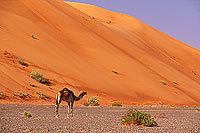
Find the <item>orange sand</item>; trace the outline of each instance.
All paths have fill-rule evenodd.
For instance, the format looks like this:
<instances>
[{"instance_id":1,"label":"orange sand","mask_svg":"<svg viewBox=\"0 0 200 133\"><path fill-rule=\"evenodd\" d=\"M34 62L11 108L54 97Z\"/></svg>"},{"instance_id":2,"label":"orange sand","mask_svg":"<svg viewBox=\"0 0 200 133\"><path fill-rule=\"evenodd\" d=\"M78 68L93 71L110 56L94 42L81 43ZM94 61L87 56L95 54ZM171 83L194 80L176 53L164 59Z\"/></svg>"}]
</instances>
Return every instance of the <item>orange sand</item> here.
<instances>
[{"instance_id":1,"label":"orange sand","mask_svg":"<svg viewBox=\"0 0 200 133\"><path fill-rule=\"evenodd\" d=\"M8 97L4 100L0 99L0 103L19 103L48 104L55 103L55 96L58 90L67 87L71 89L78 95L81 90L87 91L88 95L79 102L75 103L79 105L86 101L88 97L97 96L100 100L100 105L111 105L114 101L118 101L125 105L150 105L159 104L179 106L200 106L200 51L185 44L157 30L137 19L130 16L110 11L94 6L85 4L65 2L58 0L17 0L2 0L0 3L0 92L6 93ZM44 85L37 82L29 76L32 70L38 70L53 84L50 86ZM31 94L33 97L24 99L13 97L14 92L22 92ZM35 92L41 92L48 96L53 100L49 101L41 100ZM29 66L25 67L17 63L17 58L22 58ZM32 83L38 87L31 87L29 82ZM37 40L30 37L34 34ZM161 84L162 79L167 85ZM179 84L173 84L174 80ZM115 74L113 70L120 74ZM5 51L9 52L4 55Z\"/></svg>"}]
</instances>

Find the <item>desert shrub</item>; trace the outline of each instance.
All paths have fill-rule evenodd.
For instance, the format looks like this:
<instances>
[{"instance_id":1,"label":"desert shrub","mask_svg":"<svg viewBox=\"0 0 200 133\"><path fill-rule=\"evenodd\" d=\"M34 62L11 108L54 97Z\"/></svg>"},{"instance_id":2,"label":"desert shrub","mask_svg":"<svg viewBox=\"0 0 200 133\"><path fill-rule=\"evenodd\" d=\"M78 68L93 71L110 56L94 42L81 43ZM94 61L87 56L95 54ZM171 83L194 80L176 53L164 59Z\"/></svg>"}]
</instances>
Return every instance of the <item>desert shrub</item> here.
<instances>
[{"instance_id":1,"label":"desert shrub","mask_svg":"<svg viewBox=\"0 0 200 133\"><path fill-rule=\"evenodd\" d=\"M161 79L161 83L165 85L168 85L162 80Z\"/></svg>"},{"instance_id":2,"label":"desert shrub","mask_svg":"<svg viewBox=\"0 0 200 133\"><path fill-rule=\"evenodd\" d=\"M0 99L5 99L6 98L6 94L1 92L0 95Z\"/></svg>"},{"instance_id":3,"label":"desert shrub","mask_svg":"<svg viewBox=\"0 0 200 133\"><path fill-rule=\"evenodd\" d=\"M27 62L26 64L22 59L17 59L18 63L25 66L28 66Z\"/></svg>"},{"instance_id":4,"label":"desert shrub","mask_svg":"<svg viewBox=\"0 0 200 133\"><path fill-rule=\"evenodd\" d=\"M19 96L17 97L24 98L32 96L31 95L27 93L25 94L22 92L16 92L15 91L14 96Z\"/></svg>"},{"instance_id":5,"label":"desert shrub","mask_svg":"<svg viewBox=\"0 0 200 133\"><path fill-rule=\"evenodd\" d=\"M33 33L32 37L33 39L37 39L34 35Z\"/></svg>"},{"instance_id":6,"label":"desert shrub","mask_svg":"<svg viewBox=\"0 0 200 133\"><path fill-rule=\"evenodd\" d=\"M86 106L90 106L88 105L93 106L98 106L99 105L98 101L99 102L98 98L97 98L93 96L94 97L89 98L84 104Z\"/></svg>"},{"instance_id":7,"label":"desert shrub","mask_svg":"<svg viewBox=\"0 0 200 133\"><path fill-rule=\"evenodd\" d=\"M29 112L24 111L22 118L23 117L32 117L32 114Z\"/></svg>"},{"instance_id":8,"label":"desert shrub","mask_svg":"<svg viewBox=\"0 0 200 133\"><path fill-rule=\"evenodd\" d=\"M114 106L122 106L122 104L117 102L115 102L111 105Z\"/></svg>"},{"instance_id":9,"label":"desert shrub","mask_svg":"<svg viewBox=\"0 0 200 133\"><path fill-rule=\"evenodd\" d=\"M177 81L173 81L174 84L178 85Z\"/></svg>"},{"instance_id":10,"label":"desert shrub","mask_svg":"<svg viewBox=\"0 0 200 133\"><path fill-rule=\"evenodd\" d=\"M5 50L3 54L6 55L9 53L6 51Z\"/></svg>"},{"instance_id":11,"label":"desert shrub","mask_svg":"<svg viewBox=\"0 0 200 133\"><path fill-rule=\"evenodd\" d=\"M36 85L35 85L31 82L29 80L29 85L33 87L36 87Z\"/></svg>"},{"instance_id":12,"label":"desert shrub","mask_svg":"<svg viewBox=\"0 0 200 133\"><path fill-rule=\"evenodd\" d=\"M20 65L25 65L24 61L21 59L16 60L18 61L18 63L22 64Z\"/></svg>"},{"instance_id":13,"label":"desert shrub","mask_svg":"<svg viewBox=\"0 0 200 133\"><path fill-rule=\"evenodd\" d=\"M112 70L113 73L118 74L119 74L116 70Z\"/></svg>"},{"instance_id":14,"label":"desert shrub","mask_svg":"<svg viewBox=\"0 0 200 133\"><path fill-rule=\"evenodd\" d=\"M122 116L121 123L124 125L141 125L150 127L157 126L157 124L155 120L154 122L154 118L152 118L150 114L144 113L141 112L136 110L130 109L125 116Z\"/></svg>"},{"instance_id":15,"label":"desert shrub","mask_svg":"<svg viewBox=\"0 0 200 133\"><path fill-rule=\"evenodd\" d=\"M87 101L82 105L87 106L89 106L90 105L88 101Z\"/></svg>"},{"instance_id":16,"label":"desert shrub","mask_svg":"<svg viewBox=\"0 0 200 133\"><path fill-rule=\"evenodd\" d=\"M35 93L40 97L38 98L40 98L46 101L47 99L51 99L49 97L44 94L40 92Z\"/></svg>"},{"instance_id":17,"label":"desert shrub","mask_svg":"<svg viewBox=\"0 0 200 133\"><path fill-rule=\"evenodd\" d=\"M29 81L29 85L31 86L35 86L32 84L33 83Z\"/></svg>"},{"instance_id":18,"label":"desert shrub","mask_svg":"<svg viewBox=\"0 0 200 133\"><path fill-rule=\"evenodd\" d=\"M30 77L34 79L38 82L44 84L48 83L47 82L45 78L42 77L44 76L37 71L32 71L30 75Z\"/></svg>"}]
</instances>

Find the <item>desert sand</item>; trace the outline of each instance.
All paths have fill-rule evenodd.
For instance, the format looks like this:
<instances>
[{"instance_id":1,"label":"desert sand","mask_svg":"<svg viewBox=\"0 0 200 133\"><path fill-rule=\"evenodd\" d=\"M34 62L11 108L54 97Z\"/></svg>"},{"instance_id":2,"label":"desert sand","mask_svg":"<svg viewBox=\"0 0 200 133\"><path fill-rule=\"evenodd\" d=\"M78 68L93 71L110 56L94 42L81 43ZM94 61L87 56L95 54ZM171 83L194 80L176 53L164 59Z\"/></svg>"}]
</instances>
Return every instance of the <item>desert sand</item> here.
<instances>
[{"instance_id":1,"label":"desert sand","mask_svg":"<svg viewBox=\"0 0 200 133\"><path fill-rule=\"evenodd\" d=\"M181 106L200 106L200 51L159 31L154 28L135 18L127 15L110 11L94 6L85 4L66 2L59 0L2 0L0 3L0 91L8 96L4 99L0 99L0 103L20 103L43 104L55 104L55 94L64 87L68 87L77 95L83 90L89 93L80 101L75 104L80 105L90 97L95 96L100 99L100 105L110 105L115 101L121 102L124 105L158 105ZM30 77L31 71L39 71L47 79L51 82L50 86L39 83ZM28 98L12 97L15 92L29 93L32 97ZM38 97L37 92L40 92L48 96L51 100L44 101ZM16 59L21 59L29 65L27 67L18 63ZM166 82L165 86L161 81ZM29 85L34 83L34 87Z\"/></svg>"}]
</instances>

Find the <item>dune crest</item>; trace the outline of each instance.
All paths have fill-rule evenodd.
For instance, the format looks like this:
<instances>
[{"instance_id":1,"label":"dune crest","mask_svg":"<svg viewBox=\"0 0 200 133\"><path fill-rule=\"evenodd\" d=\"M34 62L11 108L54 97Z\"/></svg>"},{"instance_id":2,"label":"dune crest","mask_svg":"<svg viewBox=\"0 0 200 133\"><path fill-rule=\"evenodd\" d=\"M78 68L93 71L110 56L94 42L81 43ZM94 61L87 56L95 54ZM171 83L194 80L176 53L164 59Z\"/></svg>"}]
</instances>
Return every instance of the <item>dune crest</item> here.
<instances>
[{"instance_id":1,"label":"dune crest","mask_svg":"<svg viewBox=\"0 0 200 133\"><path fill-rule=\"evenodd\" d=\"M8 97L4 100L0 101L2 103L25 102L29 103L44 104L49 102L38 97L37 92L41 92L50 97L52 102L54 103L56 92L64 87L68 87L77 94L82 90L88 91L88 95L77 104L82 104L89 96L97 96L100 100L100 105L110 105L115 101L119 101L123 104L130 105L161 104L180 106L186 105L189 106L200 106L200 68L200 51L169 36L163 33L135 18L130 16L110 11L91 5L53 0L40 1L30 0L20 0L18 1L11 0L7 1L0 1L0 91L5 93ZM30 78L30 72L37 69L51 84L50 86L36 82L34 79ZM16 92L22 92L31 94L32 98L22 99L12 95ZM28 65L27 67L19 64L16 59L23 59ZM36 87L31 86L30 83L34 84Z\"/></svg>"}]
</instances>

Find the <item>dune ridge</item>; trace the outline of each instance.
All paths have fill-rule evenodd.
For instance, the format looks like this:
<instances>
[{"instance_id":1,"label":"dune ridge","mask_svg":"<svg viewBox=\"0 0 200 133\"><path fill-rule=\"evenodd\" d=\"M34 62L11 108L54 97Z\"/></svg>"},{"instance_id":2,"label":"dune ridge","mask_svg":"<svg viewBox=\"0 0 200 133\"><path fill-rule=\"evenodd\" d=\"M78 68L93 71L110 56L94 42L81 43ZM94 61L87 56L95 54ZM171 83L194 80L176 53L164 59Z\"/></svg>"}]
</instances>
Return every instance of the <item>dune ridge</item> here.
<instances>
[{"instance_id":1,"label":"dune ridge","mask_svg":"<svg viewBox=\"0 0 200 133\"><path fill-rule=\"evenodd\" d=\"M44 93L50 97L54 103L56 92L64 87L68 87L74 91L77 96L80 90L88 91L88 95L81 101L76 104L82 104L89 96L97 96L100 100L100 105L110 105L114 101L118 101L123 104L130 105L162 104L178 106L200 106L200 75L200 51L169 36L163 33L135 18L127 15L106 10L92 5L54 0L37 1L31 0L11 0L9 1L0 1L0 73L0 90L8 95L6 99L0 101L2 103L10 103L17 102L43 104L50 103L39 98L36 93L40 92ZM52 84L49 86L38 83L30 77L30 72L34 70L39 70ZM13 93L18 92L31 93L32 97L29 99L24 99L13 97ZM23 59L29 66L25 67L17 63L17 58ZM36 85L36 88L30 86L30 82ZM165 86L161 81L167 82ZM111 72L115 70L118 74ZM37 38L35 40L32 35Z\"/></svg>"}]
</instances>

